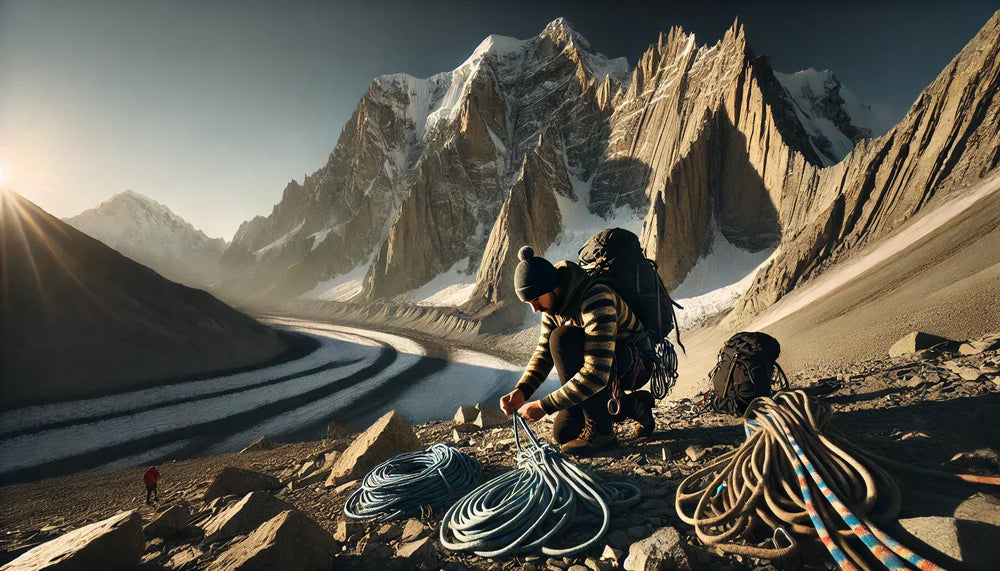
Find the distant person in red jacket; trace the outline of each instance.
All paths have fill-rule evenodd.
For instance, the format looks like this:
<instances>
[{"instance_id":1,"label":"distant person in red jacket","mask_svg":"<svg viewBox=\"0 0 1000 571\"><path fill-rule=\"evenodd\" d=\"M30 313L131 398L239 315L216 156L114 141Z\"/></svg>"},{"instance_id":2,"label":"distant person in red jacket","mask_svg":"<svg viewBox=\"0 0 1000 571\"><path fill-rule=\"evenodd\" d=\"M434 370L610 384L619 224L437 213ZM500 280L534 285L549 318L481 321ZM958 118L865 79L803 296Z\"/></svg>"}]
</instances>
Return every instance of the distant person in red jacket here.
<instances>
[{"instance_id":1,"label":"distant person in red jacket","mask_svg":"<svg viewBox=\"0 0 1000 571\"><path fill-rule=\"evenodd\" d=\"M147 493L146 500L147 504L152 505L153 501L158 501L157 486L157 482L160 477L160 474L155 466L151 466L144 473L143 478L146 488Z\"/></svg>"}]
</instances>

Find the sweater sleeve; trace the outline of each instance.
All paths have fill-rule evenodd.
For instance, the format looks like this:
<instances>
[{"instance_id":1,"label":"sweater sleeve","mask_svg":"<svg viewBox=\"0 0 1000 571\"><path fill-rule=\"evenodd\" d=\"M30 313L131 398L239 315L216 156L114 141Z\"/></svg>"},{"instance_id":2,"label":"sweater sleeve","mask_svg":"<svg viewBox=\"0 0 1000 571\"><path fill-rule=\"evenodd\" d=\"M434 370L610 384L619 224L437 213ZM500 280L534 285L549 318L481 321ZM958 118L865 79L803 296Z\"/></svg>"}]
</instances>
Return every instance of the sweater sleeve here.
<instances>
[{"instance_id":1,"label":"sweater sleeve","mask_svg":"<svg viewBox=\"0 0 1000 571\"><path fill-rule=\"evenodd\" d=\"M541 404L546 413L550 414L582 402L607 386L611 371L618 328L618 316L617 297L609 287L602 285L593 287L581 305L581 319L585 335L584 344L583 367L558 390L541 399Z\"/></svg>"},{"instance_id":2,"label":"sweater sleeve","mask_svg":"<svg viewBox=\"0 0 1000 571\"><path fill-rule=\"evenodd\" d=\"M526 399L532 395L545 380L552 368L553 364L549 343L551 334L555 327L555 322L551 316L544 314L541 321L540 335L535 352L528 364L524 373L515 388L519 390L524 394Z\"/></svg>"}]
</instances>

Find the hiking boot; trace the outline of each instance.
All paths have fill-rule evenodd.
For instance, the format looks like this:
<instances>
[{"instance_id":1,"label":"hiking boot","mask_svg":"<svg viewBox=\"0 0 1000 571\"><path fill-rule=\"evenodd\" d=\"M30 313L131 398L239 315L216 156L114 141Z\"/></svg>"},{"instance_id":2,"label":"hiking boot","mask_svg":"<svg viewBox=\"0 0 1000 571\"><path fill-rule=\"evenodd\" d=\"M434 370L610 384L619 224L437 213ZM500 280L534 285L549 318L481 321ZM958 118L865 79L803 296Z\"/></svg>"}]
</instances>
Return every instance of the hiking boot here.
<instances>
[{"instance_id":1,"label":"hiking boot","mask_svg":"<svg viewBox=\"0 0 1000 571\"><path fill-rule=\"evenodd\" d=\"M655 403L655 399L651 393L647 391L637 391L632 394L634 407L630 416L637 422L634 428L634 436L637 438L645 438L650 436L653 432L655 428L655 419L652 410Z\"/></svg>"},{"instance_id":2,"label":"hiking boot","mask_svg":"<svg viewBox=\"0 0 1000 571\"><path fill-rule=\"evenodd\" d=\"M585 414L585 425L579 437L561 446L562 453L573 456L588 456L601 449L617 445L617 440L610 419L600 423L594 421L589 414Z\"/></svg>"}]
</instances>

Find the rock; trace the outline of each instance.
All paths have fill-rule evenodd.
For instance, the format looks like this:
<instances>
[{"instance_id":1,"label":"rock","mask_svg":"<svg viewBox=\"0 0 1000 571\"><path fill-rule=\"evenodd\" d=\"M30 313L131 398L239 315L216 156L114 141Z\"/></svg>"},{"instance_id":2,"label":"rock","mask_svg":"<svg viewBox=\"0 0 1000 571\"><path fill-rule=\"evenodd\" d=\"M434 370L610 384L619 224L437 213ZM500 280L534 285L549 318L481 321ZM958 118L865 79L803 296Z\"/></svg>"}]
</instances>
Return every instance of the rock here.
<instances>
[{"instance_id":1,"label":"rock","mask_svg":"<svg viewBox=\"0 0 1000 571\"><path fill-rule=\"evenodd\" d=\"M207 502L220 497L233 494L241 496L253 491L262 491L275 489L281 487L280 481L272 476L244 469L232 467L225 467L215 478L209 486L204 495L203 500Z\"/></svg>"},{"instance_id":2,"label":"rock","mask_svg":"<svg viewBox=\"0 0 1000 571\"><path fill-rule=\"evenodd\" d=\"M458 424L472 423L479 414L480 411L475 407L467 406L460 406L457 411L454 417L454 421Z\"/></svg>"},{"instance_id":3,"label":"rock","mask_svg":"<svg viewBox=\"0 0 1000 571\"><path fill-rule=\"evenodd\" d=\"M685 451L688 458L692 461L697 462L707 451L701 446L696 444L688 447Z\"/></svg>"},{"instance_id":4,"label":"rock","mask_svg":"<svg viewBox=\"0 0 1000 571\"><path fill-rule=\"evenodd\" d=\"M395 551L395 557L408 560L417 565L423 564L426 567L431 567L438 561L439 555L434 547L433 542L430 538L423 538L412 542L403 544Z\"/></svg>"},{"instance_id":5,"label":"rock","mask_svg":"<svg viewBox=\"0 0 1000 571\"><path fill-rule=\"evenodd\" d=\"M661 569L689 569L690 565L683 549L680 533L674 527L663 527L656 531L648 538L632 544L623 567L628 571L655 571Z\"/></svg>"},{"instance_id":6,"label":"rock","mask_svg":"<svg viewBox=\"0 0 1000 571\"><path fill-rule=\"evenodd\" d=\"M962 502L955 510L953 515L956 519L963 520L978 521L1000 527L1000 500L988 495L981 493L977 493Z\"/></svg>"},{"instance_id":7,"label":"rock","mask_svg":"<svg viewBox=\"0 0 1000 571\"><path fill-rule=\"evenodd\" d=\"M570 566L567 571L589 571L588 566L584 565L575 564Z\"/></svg>"},{"instance_id":8,"label":"rock","mask_svg":"<svg viewBox=\"0 0 1000 571\"><path fill-rule=\"evenodd\" d=\"M977 469L989 471L994 471L1000 468L1000 455L996 450L989 448L984 448L969 452L961 452L956 454L949 460L949 464L960 469Z\"/></svg>"},{"instance_id":9,"label":"rock","mask_svg":"<svg viewBox=\"0 0 1000 571\"><path fill-rule=\"evenodd\" d=\"M194 546L187 546L177 550L169 559L164 566L170 569L179 570L193 569L200 558L204 555L204 551Z\"/></svg>"},{"instance_id":10,"label":"rock","mask_svg":"<svg viewBox=\"0 0 1000 571\"><path fill-rule=\"evenodd\" d=\"M334 422L327 425L326 430L326 438L329 440L337 440L349 437L353 434L351 430L342 424Z\"/></svg>"},{"instance_id":11,"label":"rock","mask_svg":"<svg viewBox=\"0 0 1000 571\"><path fill-rule=\"evenodd\" d=\"M296 509L293 506L265 492L258 491L249 493L238 502L229 506L208 521L202 526L205 532L205 542L209 543L228 539L238 535L249 534L262 524L284 511Z\"/></svg>"},{"instance_id":12,"label":"rock","mask_svg":"<svg viewBox=\"0 0 1000 571\"><path fill-rule=\"evenodd\" d=\"M334 451L328 452L324 454L324 461L323 466L327 467L331 467L335 462L339 456L341 452Z\"/></svg>"},{"instance_id":13,"label":"rock","mask_svg":"<svg viewBox=\"0 0 1000 571\"><path fill-rule=\"evenodd\" d=\"M26 571L40 569L57 569L76 570L99 569L103 571L134 569L140 564L145 546L141 518L136 510L120 513L107 519L84 526L33 548L1 568L4 571Z\"/></svg>"},{"instance_id":14,"label":"rock","mask_svg":"<svg viewBox=\"0 0 1000 571\"><path fill-rule=\"evenodd\" d=\"M366 536L359 541L354 553L361 558L369 560L378 559L386 559L392 556L393 550L387 545L376 538Z\"/></svg>"},{"instance_id":15,"label":"rock","mask_svg":"<svg viewBox=\"0 0 1000 571\"><path fill-rule=\"evenodd\" d=\"M232 546L207 567L212 571L272 571L276 569L293 569L297 571L326 570L333 568L333 559L339 548L337 541L317 523L298 510L289 510L281 513L264 523L243 540Z\"/></svg>"},{"instance_id":16,"label":"rock","mask_svg":"<svg viewBox=\"0 0 1000 571\"><path fill-rule=\"evenodd\" d=\"M989 336L975 341L971 341L961 344L958 350L962 355L974 355L1000 348L1000 336Z\"/></svg>"},{"instance_id":17,"label":"rock","mask_svg":"<svg viewBox=\"0 0 1000 571\"><path fill-rule=\"evenodd\" d=\"M406 542L412 541L424 535L426 528L420 520L415 518L410 518L407 522L402 532L401 541Z\"/></svg>"},{"instance_id":18,"label":"rock","mask_svg":"<svg viewBox=\"0 0 1000 571\"><path fill-rule=\"evenodd\" d=\"M900 382L901 385L911 388L918 388L926 383L925 379L920 375L914 375L909 378L901 381Z\"/></svg>"},{"instance_id":19,"label":"rock","mask_svg":"<svg viewBox=\"0 0 1000 571\"><path fill-rule=\"evenodd\" d=\"M511 419L500 410L489 406L483 403L478 403L476 408L480 412L474 422L482 428L491 428L510 424Z\"/></svg>"},{"instance_id":20,"label":"rock","mask_svg":"<svg viewBox=\"0 0 1000 571\"><path fill-rule=\"evenodd\" d=\"M305 477L300 479L295 482L295 488L300 489L326 481L332 470L328 468L326 469L319 470Z\"/></svg>"},{"instance_id":21,"label":"rock","mask_svg":"<svg viewBox=\"0 0 1000 571\"><path fill-rule=\"evenodd\" d=\"M342 520L337 523L336 530L333 537L339 542L343 543L347 543L353 538L357 538L364 534L365 530L365 527L362 523L354 521L346 521Z\"/></svg>"},{"instance_id":22,"label":"rock","mask_svg":"<svg viewBox=\"0 0 1000 571\"><path fill-rule=\"evenodd\" d=\"M388 543L400 538L403 530L397 523L386 523L379 527L375 535L380 540L386 543Z\"/></svg>"},{"instance_id":23,"label":"rock","mask_svg":"<svg viewBox=\"0 0 1000 571\"><path fill-rule=\"evenodd\" d=\"M296 476L300 478L307 475L319 467L315 461L306 461L297 472Z\"/></svg>"},{"instance_id":24,"label":"rock","mask_svg":"<svg viewBox=\"0 0 1000 571\"><path fill-rule=\"evenodd\" d=\"M913 332L898 340L889 350L889 357L897 357L929 348L940 343L950 342L950 340L946 338L922 332Z\"/></svg>"},{"instance_id":25,"label":"rock","mask_svg":"<svg viewBox=\"0 0 1000 571\"><path fill-rule=\"evenodd\" d=\"M378 420L352 442L332 467L332 471L327 481L327 486L363 477L374 467L398 454L422 450L423 446L417 438L412 429L396 411L390 411Z\"/></svg>"},{"instance_id":26,"label":"rock","mask_svg":"<svg viewBox=\"0 0 1000 571\"><path fill-rule=\"evenodd\" d=\"M898 524L917 539L946 556L961 564L961 568L986 571L996 569L997 560L996 547L1000 542L1000 527L978 521L960 520L948 517L929 516L923 517L900 519ZM948 562L940 562L947 568L958 567ZM935 560L934 554L927 554L928 559ZM918 546L914 546L915 551L923 553Z\"/></svg>"},{"instance_id":27,"label":"rock","mask_svg":"<svg viewBox=\"0 0 1000 571\"><path fill-rule=\"evenodd\" d=\"M266 436L262 436L240 451L240 453L243 454L249 452L273 450L276 444Z\"/></svg>"},{"instance_id":28,"label":"rock","mask_svg":"<svg viewBox=\"0 0 1000 571\"><path fill-rule=\"evenodd\" d=\"M334 490L334 494L337 495L350 491L354 488L360 486L362 480L353 480L336 486ZM329 478L328 478L325 484L327 488L331 487L331 482Z\"/></svg>"},{"instance_id":29,"label":"rock","mask_svg":"<svg viewBox=\"0 0 1000 571\"><path fill-rule=\"evenodd\" d=\"M620 564L622 557L625 553L621 550L615 548L610 545L606 545L604 549L600 558L603 561L607 561L611 562L615 564Z\"/></svg>"},{"instance_id":30,"label":"rock","mask_svg":"<svg viewBox=\"0 0 1000 571\"><path fill-rule=\"evenodd\" d=\"M483 427L478 424L474 422L468 422L453 426L453 433L458 434L465 434L475 432L477 432Z\"/></svg>"},{"instance_id":31,"label":"rock","mask_svg":"<svg viewBox=\"0 0 1000 571\"><path fill-rule=\"evenodd\" d=\"M190 516L190 512L189 507L185 504L178 504L170 507L161 513L148 524L143 527L143 534L147 539L158 538L167 538L175 534L185 527Z\"/></svg>"}]
</instances>

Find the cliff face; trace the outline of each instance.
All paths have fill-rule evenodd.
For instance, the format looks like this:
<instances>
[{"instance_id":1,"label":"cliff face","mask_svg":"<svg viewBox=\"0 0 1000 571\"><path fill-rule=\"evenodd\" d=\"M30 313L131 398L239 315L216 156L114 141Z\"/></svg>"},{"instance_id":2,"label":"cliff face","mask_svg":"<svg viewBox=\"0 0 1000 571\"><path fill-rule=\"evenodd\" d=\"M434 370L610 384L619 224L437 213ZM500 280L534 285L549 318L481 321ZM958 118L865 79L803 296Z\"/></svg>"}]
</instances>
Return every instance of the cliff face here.
<instances>
[{"instance_id":1,"label":"cliff face","mask_svg":"<svg viewBox=\"0 0 1000 571\"><path fill-rule=\"evenodd\" d=\"M813 173L804 197L787 198L788 210L802 223L781 245L781 253L758 277L753 287L740 299L726 322L736 327L769 306L802 281L818 273L824 266L848 256L860 247L887 236L915 214L981 178L1000 164L1000 15L998 11L921 95L901 122L883 137L860 144L840 165Z\"/></svg>"}]
</instances>

